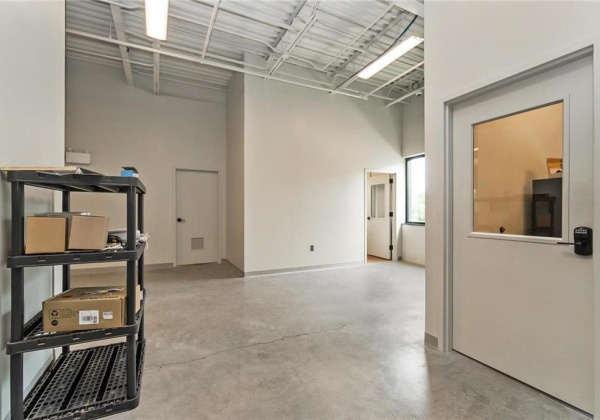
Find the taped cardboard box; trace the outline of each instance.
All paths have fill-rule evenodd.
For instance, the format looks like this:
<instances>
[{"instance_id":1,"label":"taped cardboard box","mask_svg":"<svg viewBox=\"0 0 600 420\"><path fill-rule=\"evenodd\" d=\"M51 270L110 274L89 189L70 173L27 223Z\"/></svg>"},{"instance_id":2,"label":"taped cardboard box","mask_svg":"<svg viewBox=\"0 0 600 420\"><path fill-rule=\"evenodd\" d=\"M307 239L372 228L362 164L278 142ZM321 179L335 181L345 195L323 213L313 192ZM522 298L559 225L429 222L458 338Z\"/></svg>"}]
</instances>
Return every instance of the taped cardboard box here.
<instances>
[{"instance_id":1,"label":"taped cardboard box","mask_svg":"<svg viewBox=\"0 0 600 420\"><path fill-rule=\"evenodd\" d=\"M126 315L127 296L125 287L106 286L102 287L88 287L71 289L43 302L43 332L61 332L122 327L126 324ZM140 308L140 289L138 284L136 288L136 313Z\"/></svg>"},{"instance_id":2,"label":"taped cardboard box","mask_svg":"<svg viewBox=\"0 0 600 420\"><path fill-rule=\"evenodd\" d=\"M73 215L70 219L68 250L100 250L106 247L108 235L108 218L100 216L95 216Z\"/></svg>"},{"instance_id":3,"label":"taped cardboard box","mask_svg":"<svg viewBox=\"0 0 600 420\"><path fill-rule=\"evenodd\" d=\"M68 227L67 218L62 217L27 216L25 247L25 254L61 253L66 251L67 247L67 231Z\"/></svg>"},{"instance_id":4,"label":"taped cardboard box","mask_svg":"<svg viewBox=\"0 0 600 420\"><path fill-rule=\"evenodd\" d=\"M47 213L29 217L27 218L25 254L60 253L69 250L82 250L89 251L100 250L106 247L108 235L108 218L100 216L92 216L79 213L62 212L64 213Z\"/></svg>"}]
</instances>

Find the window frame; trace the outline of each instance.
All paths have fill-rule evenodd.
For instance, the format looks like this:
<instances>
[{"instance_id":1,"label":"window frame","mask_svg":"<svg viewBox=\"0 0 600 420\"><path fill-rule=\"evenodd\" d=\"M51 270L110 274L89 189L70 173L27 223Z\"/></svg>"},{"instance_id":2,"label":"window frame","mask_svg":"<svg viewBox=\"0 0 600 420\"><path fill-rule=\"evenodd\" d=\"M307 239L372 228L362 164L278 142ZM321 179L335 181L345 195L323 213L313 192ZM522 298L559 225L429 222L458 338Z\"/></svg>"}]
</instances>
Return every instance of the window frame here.
<instances>
[{"instance_id":1,"label":"window frame","mask_svg":"<svg viewBox=\"0 0 600 420\"><path fill-rule=\"evenodd\" d=\"M425 226L426 222L410 221L409 217L410 215L410 180L409 171L410 161L421 158L425 159L425 152L420 154L416 155L405 158L405 223L406 225Z\"/></svg>"}]
</instances>

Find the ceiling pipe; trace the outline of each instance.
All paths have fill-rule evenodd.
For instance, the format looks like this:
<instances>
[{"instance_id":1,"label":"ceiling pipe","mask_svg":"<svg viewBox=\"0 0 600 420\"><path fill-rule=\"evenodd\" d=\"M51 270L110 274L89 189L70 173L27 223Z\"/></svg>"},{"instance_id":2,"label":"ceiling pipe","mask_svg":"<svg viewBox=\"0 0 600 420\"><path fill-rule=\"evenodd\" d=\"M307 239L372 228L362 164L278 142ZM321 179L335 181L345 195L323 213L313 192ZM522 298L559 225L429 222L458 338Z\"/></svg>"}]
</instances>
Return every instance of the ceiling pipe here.
<instances>
[{"instance_id":1,"label":"ceiling pipe","mask_svg":"<svg viewBox=\"0 0 600 420\"><path fill-rule=\"evenodd\" d=\"M212 30L226 33L245 39L259 43L271 48L269 42L265 39L261 39L232 31L231 30L215 26ZM190 18L180 15L173 13L169 13L169 17L178 20L198 25L204 27L208 27L209 24ZM144 17L134 13L126 13L133 17L143 20Z\"/></svg>"},{"instance_id":2,"label":"ceiling pipe","mask_svg":"<svg viewBox=\"0 0 600 420\"><path fill-rule=\"evenodd\" d=\"M363 47L364 49L368 50L384 36L394 27L398 24L404 19L407 14L405 12L401 12L389 23L370 39ZM356 51L354 53L339 65L335 68L335 73L338 74L344 70L347 66L359 57L363 53Z\"/></svg>"},{"instance_id":3,"label":"ceiling pipe","mask_svg":"<svg viewBox=\"0 0 600 420\"><path fill-rule=\"evenodd\" d=\"M242 73L263 78L267 77L268 73L252 70L225 64L214 61L206 60L203 63L199 58L183 54L154 48L121 41L76 30L66 29L66 33L72 35L103 42L129 47L152 53L157 53L165 56L218 68ZM331 93L334 88L326 88L305 83L298 82L277 76L271 76L272 80L322 91ZM363 95L339 91L339 94L355 98L364 99Z\"/></svg>"},{"instance_id":4,"label":"ceiling pipe","mask_svg":"<svg viewBox=\"0 0 600 420\"><path fill-rule=\"evenodd\" d=\"M273 27L286 29L291 31L291 26L286 24L278 23L271 22L266 20L259 16L245 12L240 12L230 8L221 6L221 11L240 17L260 23ZM203 0L192 0L193 2L207 6L213 7L213 4L211 2Z\"/></svg>"},{"instance_id":5,"label":"ceiling pipe","mask_svg":"<svg viewBox=\"0 0 600 420\"><path fill-rule=\"evenodd\" d=\"M218 60L253 68L267 71L266 67L244 62L244 61L234 59L220 56L215 54L206 53L206 57L210 58L214 58ZM308 63L310 67L303 65L300 63L292 63L296 66L310 69L326 75L328 73L321 71L320 67L311 61L291 54L288 55L288 60L296 60ZM167 41L162 44L173 49L189 53L195 56L199 54L200 51L176 45L169 45L169 41ZM146 40L147 39L145 35L141 35L129 30L125 30L125 32L128 36L142 40ZM265 56L262 52L247 50L249 49L242 49L243 52L250 53L259 56ZM171 32L175 31L177 32L188 33L192 35L197 35L190 31L179 29L172 29ZM310 81L310 79L304 78L290 74L278 73L296 78L298 79ZM367 80L363 80L362 83L368 85L376 87L377 84ZM393 100L389 96L369 95L378 98L382 99ZM359 91L349 88L344 88L349 92L365 94ZM217 41L228 45L235 45L222 40ZM346 78L351 77L344 75L338 74L338 77ZM316 23L321 23L318 19ZM320 84L324 83L318 82Z\"/></svg>"},{"instance_id":6,"label":"ceiling pipe","mask_svg":"<svg viewBox=\"0 0 600 420\"><path fill-rule=\"evenodd\" d=\"M244 65L244 66L266 71L267 69L263 67L257 65L226 57L221 56L207 52L205 56L209 58L214 58L223 61L236 64ZM195 55L198 55L199 52L196 50L178 45L170 45L168 41L162 43L162 46L172 48L173 50L177 50ZM130 31L125 31L128 35L134 38L142 39L146 40L146 37L138 34L136 34ZM263 54L252 51L245 51L245 52L256 55L261 55Z\"/></svg>"},{"instance_id":7,"label":"ceiling pipe","mask_svg":"<svg viewBox=\"0 0 600 420\"><path fill-rule=\"evenodd\" d=\"M394 6L390 4L383 13L382 13L366 27L347 44L326 66L324 66L322 70L325 71L332 64L342 55L358 40L366 33L375 25L381 21Z\"/></svg>"},{"instance_id":8,"label":"ceiling pipe","mask_svg":"<svg viewBox=\"0 0 600 420\"><path fill-rule=\"evenodd\" d=\"M205 57L209 44L212 33L215 23L219 8L219 5L221 0L216 0L213 9L206 36L204 44L201 55L201 61L203 61Z\"/></svg>"},{"instance_id":9,"label":"ceiling pipe","mask_svg":"<svg viewBox=\"0 0 600 420\"><path fill-rule=\"evenodd\" d=\"M112 22L113 20L116 35L119 40L125 41L127 40L125 35L123 18L122 17L121 10L118 6L111 4L110 7ZM119 47L123 65L126 81L128 85L133 85L133 78L131 68L131 66L128 61L129 59L129 53L126 47L121 46Z\"/></svg>"},{"instance_id":10,"label":"ceiling pipe","mask_svg":"<svg viewBox=\"0 0 600 420\"><path fill-rule=\"evenodd\" d=\"M289 17L286 22L287 25L293 26L294 21L301 11L307 2L307 0L300 0ZM282 29L276 38L271 45L274 50L275 50L285 35L288 31L288 29Z\"/></svg>"},{"instance_id":11,"label":"ceiling pipe","mask_svg":"<svg viewBox=\"0 0 600 420\"><path fill-rule=\"evenodd\" d=\"M421 87L421 88L415 90L401 97L396 99L389 103L384 106L389 107L406 99L410 97L419 93L423 92L424 88L425 87Z\"/></svg>"},{"instance_id":12,"label":"ceiling pipe","mask_svg":"<svg viewBox=\"0 0 600 420\"><path fill-rule=\"evenodd\" d=\"M123 58L93 52L70 47L66 47L65 49L72 52L84 54L97 57L102 58L108 59L121 62ZM153 64L144 63L131 60L125 60L129 63L135 65L147 67L153 67Z\"/></svg>"},{"instance_id":13,"label":"ceiling pipe","mask_svg":"<svg viewBox=\"0 0 600 420\"><path fill-rule=\"evenodd\" d=\"M393 78L387 82L381 85L367 94L366 97L367 97L400 79L418 68L424 65L425 61L421 61L421 62L415 65L403 72Z\"/></svg>"},{"instance_id":14,"label":"ceiling pipe","mask_svg":"<svg viewBox=\"0 0 600 420\"><path fill-rule=\"evenodd\" d=\"M289 45L273 66L269 72L269 75L273 75L278 68L286 61L289 55L298 44L301 40L308 32L316 22L316 15L314 14L301 31L296 37L293 42Z\"/></svg>"},{"instance_id":15,"label":"ceiling pipe","mask_svg":"<svg viewBox=\"0 0 600 420\"><path fill-rule=\"evenodd\" d=\"M266 67L214 54L210 53L206 53L206 57L235 64L260 70L267 71ZM292 59L308 63L310 67L302 65L301 63L292 63L296 66L313 70L326 75L327 73L320 70L320 68L314 63L308 60L289 54L288 60ZM195 56L200 52L196 50L176 45L170 46L168 41L161 44L173 49L189 53ZM315 81L322 85L331 85L333 84L318 81L279 71L278 72L279 74L292 77L300 80L311 81ZM125 33L131 37L146 40L145 36L126 30ZM389 96L383 96L368 94L370 96L381 99L392 100ZM241 51L259 56L264 54L255 51L245 50ZM364 95L364 93L354 89L346 88L347 91L350 92ZM372 86L378 86L377 84L367 80L365 80L361 83ZM339 77L346 78L350 76L339 75Z\"/></svg>"},{"instance_id":16,"label":"ceiling pipe","mask_svg":"<svg viewBox=\"0 0 600 420\"><path fill-rule=\"evenodd\" d=\"M100 3L117 6L118 7L124 10L131 10L129 11L138 10L144 10L144 6L129 6L124 4L109 0L92 0L95 2Z\"/></svg>"}]
</instances>

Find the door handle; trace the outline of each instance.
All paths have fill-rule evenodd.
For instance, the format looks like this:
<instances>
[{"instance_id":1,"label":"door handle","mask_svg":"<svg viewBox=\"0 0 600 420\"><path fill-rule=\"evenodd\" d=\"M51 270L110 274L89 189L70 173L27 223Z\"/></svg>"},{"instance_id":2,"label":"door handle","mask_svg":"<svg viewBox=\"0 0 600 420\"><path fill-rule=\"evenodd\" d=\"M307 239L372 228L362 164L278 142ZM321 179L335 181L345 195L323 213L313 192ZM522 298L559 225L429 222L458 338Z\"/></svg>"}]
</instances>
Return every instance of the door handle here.
<instances>
[{"instance_id":1,"label":"door handle","mask_svg":"<svg viewBox=\"0 0 600 420\"><path fill-rule=\"evenodd\" d=\"M185 219L179 218L177 218L177 222L182 223L180 222L185 222Z\"/></svg>"},{"instance_id":2,"label":"door handle","mask_svg":"<svg viewBox=\"0 0 600 420\"><path fill-rule=\"evenodd\" d=\"M592 228L586 227L576 227L574 230L574 242L558 242L557 245L574 245L574 250L575 254L584 256L588 256L593 254L593 232Z\"/></svg>"},{"instance_id":3,"label":"door handle","mask_svg":"<svg viewBox=\"0 0 600 420\"><path fill-rule=\"evenodd\" d=\"M371 217L367 217L367 220L371 220Z\"/></svg>"}]
</instances>

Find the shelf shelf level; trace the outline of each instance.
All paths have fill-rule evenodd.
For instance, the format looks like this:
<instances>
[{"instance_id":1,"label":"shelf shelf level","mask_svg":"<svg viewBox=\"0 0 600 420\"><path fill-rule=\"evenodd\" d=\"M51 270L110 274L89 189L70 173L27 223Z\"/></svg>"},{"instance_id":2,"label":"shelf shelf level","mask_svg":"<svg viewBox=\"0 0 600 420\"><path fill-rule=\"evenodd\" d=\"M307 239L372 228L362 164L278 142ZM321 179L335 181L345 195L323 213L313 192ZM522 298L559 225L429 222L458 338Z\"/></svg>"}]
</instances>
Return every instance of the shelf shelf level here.
<instances>
[{"instance_id":1,"label":"shelf shelf level","mask_svg":"<svg viewBox=\"0 0 600 420\"><path fill-rule=\"evenodd\" d=\"M54 333L48 333L43 331L43 325L42 312L40 312L27 323L24 328L25 335L22 341L7 343L7 355L34 351L46 348L51 348L101 340L117 337L126 336L130 334L137 334L139 330L144 311L145 301L142 300L141 307L136 316L136 320L135 324L116 328Z\"/></svg>"},{"instance_id":2,"label":"shelf shelf level","mask_svg":"<svg viewBox=\"0 0 600 420\"><path fill-rule=\"evenodd\" d=\"M43 266L74 264L100 263L104 262L135 261L140 259L145 249L145 244L139 244L135 250L106 251L90 252L75 252L52 254L40 254L28 255L8 256L7 263L8 268Z\"/></svg>"},{"instance_id":3,"label":"shelf shelf level","mask_svg":"<svg viewBox=\"0 0 600 420\"><path fill-rule=\"evenodd\" d=\"M132 409L138 406L139 402L141 381L144 362L145 340L137 343L136 359L137 367L137 390L134 398L127 398L126 345L122 343L74 351L61 355L40 379L24 402L24 420L61 419L91 419Z\"/></svg>"},{"instance_id":4,"label":"shelf shelf level","mask_svg":"<svg viewBox=\"0 0 600 420\"><path fill-rule=\"evenodd\" d=\"M19 171L16 170L7 172L7 180L10 182L18 182L28 186L72 192L94 192L117 193L126 193L130 188L134 187L137 193L145 194L146 188L139 178L135 177L107 176L94 173L85 173L81 174L67 173L59 174L41 171Z\"/></svg>"}]
</instances>

